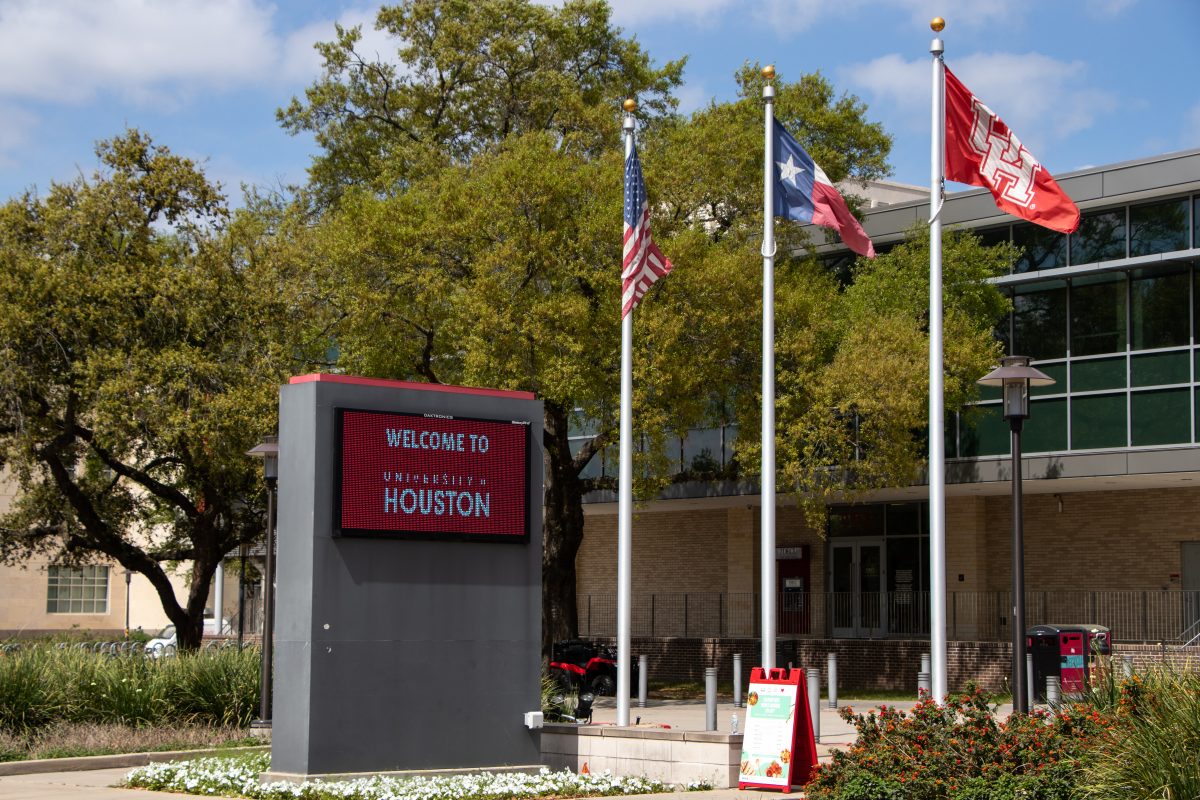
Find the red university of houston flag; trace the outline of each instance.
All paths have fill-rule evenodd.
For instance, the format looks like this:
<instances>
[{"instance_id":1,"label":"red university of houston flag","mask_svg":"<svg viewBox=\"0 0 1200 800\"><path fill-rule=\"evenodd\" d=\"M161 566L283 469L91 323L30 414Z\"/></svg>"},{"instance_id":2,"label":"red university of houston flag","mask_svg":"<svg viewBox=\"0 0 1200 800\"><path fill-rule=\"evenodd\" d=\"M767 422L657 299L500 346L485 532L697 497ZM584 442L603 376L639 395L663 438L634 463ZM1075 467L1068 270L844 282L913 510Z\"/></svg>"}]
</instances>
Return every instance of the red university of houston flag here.
<instances>
[{"instance_id":1,"label":"red university of houston flag","mask_svg":"<svg viewBox=\"0 0 1200 800\"><path fill-rule=\"evenodd\" d=\"M1065 234L1073 232L1079 227L1080 213L1076 205L1001 119L969 91L947 67L945 71L946 179L988 188L1003 211Z\"/></svg>"}]
</instances>

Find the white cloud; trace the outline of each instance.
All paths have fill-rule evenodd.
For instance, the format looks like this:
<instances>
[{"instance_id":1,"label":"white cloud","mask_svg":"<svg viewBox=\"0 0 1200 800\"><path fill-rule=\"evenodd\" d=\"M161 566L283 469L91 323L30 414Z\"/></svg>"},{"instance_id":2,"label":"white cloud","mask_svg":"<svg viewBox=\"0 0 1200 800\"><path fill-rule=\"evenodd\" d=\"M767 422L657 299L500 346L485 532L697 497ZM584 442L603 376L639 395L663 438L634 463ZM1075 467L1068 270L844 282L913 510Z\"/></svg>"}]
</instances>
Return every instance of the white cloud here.
<instances>
[{"instance_id":1,"label":"white cloud","mask_svg":"<svg viewBox=\"0 0 1200 800\"><path fill-rule=\"evenodd\" d=\"M953 61L953 71L975 95L997 113L1036 155L1040 146L1064 139L1077 132L1089 129L1101 118L1117 110L1118 102L1115 93L1086 85L1087 64L1079 61L1064 62L1042 54L984 53L964 56ZM928 59L907 60L895 53L850 67L843 71L846 81L886 107L895 109L910 127L928 126L931 88L931 67Z\"/></svg>"},{"instance_id":2,"label":"white cloud","mask_svg":"<svg viewBox=\"0 0 1200 800\"><path fill-rule=\"evenodd\" d=\"M677 90L675 94L679 102L678 111L683 114L688 115L707 106L714 96L702 83L693 81L686 83Z\"/></svg>"},{"instance_id":3,"label":"white cloud","mask_svg":"<svg viewBox=\"0 0 1200 800\"><path fill-rule=\"evenodd\" d=\"M609 0L609 4L612 9L612 20L617 25L623 27L663 20L687 20L693 22L710 22L719 12L736 5L732 0ZM560 2L548 2L547 5L560 5Z\"/></svg>"},{"instance_id":4,"label":"white cloud","mask_svg":"<svg viewBox=\"0 0 1200 800\"><path fill-rule=\"evenodd\" d=\"M278 31L277 9L263 0L56 0L53 4L36 0L0 0L0 99L64 104L86 104L111 91L130 104L170 108L189 98L192 92L284 83L307 83L319 76L321 60L312 44L334 39L334 19L318 20L291 31ZM396 45L373 26L378 5L346 9L338 20L344 27L362 26L361 52L368 56L394 54Z\"/></svg>"},{"instance_id":5,"label":"white cloud","mask_svg":"<svg viewBox=\"0 0 1200 800\"><path fill-rule=\"evenodd\" d=\"M335 39L335 20L329 19L310 23L289 33L282 44L281 63L281 72L284 77L294 82L307 83L317 78L321 72L322 60L314 45L318 42L329 42ZM375 21L378 6L346 10L336 21L345 28L360 27L361 37L356 49L365 58L372 59L376 57L386 61L396 61L397 41L384 32L375 29Z\"/></svg>"},{"instance_id":6,"label":"white cloud","mask_svg":"<svg viewBox=\"0 0 1200 800\"><path fill-rule=\"evenodd\" d=\"M179 0L115 0L103 3L86 0L63 0L51 4L30 0L11 0L0 5L0 96L61 103L80 103L92 100L102 91L114 90L130 98L157 98L159 89L178 83L194 86L228 86L268 72L274 57L270 9L247 0L216 0L204 4Z\"/></svg>"}]
</instances>

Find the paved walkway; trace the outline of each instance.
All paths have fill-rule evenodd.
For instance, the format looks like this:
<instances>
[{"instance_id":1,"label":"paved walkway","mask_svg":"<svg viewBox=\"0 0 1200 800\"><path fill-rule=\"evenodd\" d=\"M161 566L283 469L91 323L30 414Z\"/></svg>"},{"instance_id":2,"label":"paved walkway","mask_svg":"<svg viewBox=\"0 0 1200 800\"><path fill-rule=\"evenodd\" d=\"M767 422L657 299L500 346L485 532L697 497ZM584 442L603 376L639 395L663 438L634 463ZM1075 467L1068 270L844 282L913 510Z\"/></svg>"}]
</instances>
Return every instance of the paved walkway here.
<instances>
[{"instance_id":1,"label":"paved walkway","mask_svg":"<svg viewBox=\"0 0 1200 800\"><path fill-rule=\"evenodd\" d=\"M195 798L191 795L114 788L130 768L109 768L71 772L60 772L0 777L0 800L136 800L144 798ZM638 708L634 699L630 709L631 722L640 718L641 724L663 724L679 730L705 730L705 707L703 702L689 701L651 700L646 708ZM833 749L848 746L854 740L854 732L850 725L841 720L836 710L827 708L823 700L820 718L820 740L818 751L823 761ZM714 791L687 793L687 800L767 800L782 796L778 791L719 789ZM744 729L745 709L734 709L730 702L718 703L718 730L729 732L732 714L738 713L740 728ZM616 717L616 704L614 698L598 698L592 720L597 723L613 723ZM860 711L878 707L881 702L904 709L912 708L913 701L866 701L847 699L840 703ZM680 800L680 795L640 796L642 800L661 800L668 797ZM997 711L1000 716L1007 716L1010 707L1004 706ZM783 796L798 797L800 792Z\"/></svg>"}]
</instances>

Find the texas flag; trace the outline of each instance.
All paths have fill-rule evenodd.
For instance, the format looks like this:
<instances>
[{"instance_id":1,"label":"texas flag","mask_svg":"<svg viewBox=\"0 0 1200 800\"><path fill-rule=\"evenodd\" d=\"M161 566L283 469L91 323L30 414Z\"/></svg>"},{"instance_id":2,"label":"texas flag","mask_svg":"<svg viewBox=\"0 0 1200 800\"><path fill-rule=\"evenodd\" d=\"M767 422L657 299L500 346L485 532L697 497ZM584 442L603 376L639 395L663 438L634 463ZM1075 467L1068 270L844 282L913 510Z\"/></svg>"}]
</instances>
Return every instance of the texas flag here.
<instances>
[{"instance_id":1,"label":"texas flag","mask_svg":"<svg viewBox=\"0 0 1200 800\"><path fill-rule=\"evenodd\" d=\"M999 117L968 90L947 67L945 71L946 152L946 179L988 188L992 193L999 208L1008 213L1062 233L1073 233L1080 224L1080 210L1052 177Z\"/></svg>"},{"instance_id":2,"label":"texas flag","mask_svg":"<svg viewBox=\"0 0 1200 800\"><path fill-rule=\"evenodd\" d=\"M776 163L774 202L775 215L787 219L832 228L838 232L847 246L860 255L875 258L875 251L872 243L838 191L823 171L793 137L774 119L774 159Z\"/></svg>"}]
</instances>

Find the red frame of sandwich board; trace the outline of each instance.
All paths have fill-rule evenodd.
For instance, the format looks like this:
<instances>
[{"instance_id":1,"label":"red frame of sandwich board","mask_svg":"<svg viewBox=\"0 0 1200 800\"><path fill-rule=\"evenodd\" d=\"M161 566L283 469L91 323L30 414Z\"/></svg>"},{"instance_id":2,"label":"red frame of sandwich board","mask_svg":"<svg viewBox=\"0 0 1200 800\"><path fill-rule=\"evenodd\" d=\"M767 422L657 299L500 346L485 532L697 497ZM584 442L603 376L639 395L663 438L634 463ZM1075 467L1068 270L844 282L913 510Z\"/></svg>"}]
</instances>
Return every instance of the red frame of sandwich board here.
<instances>
[{"instance_id":1,"label":"red frame of sandwich board","mask_svg":"<svg viewBox=\"0 0 1200 800\"><path fill-rule=\"evenodd\" d=\"M754 667L751 672L749 691L753 691L755 685L788 684L798 686L795 694L797 706L792 717L791 748L791 757L788 762L786 783L782 785L739 780L738 789L752 788L777 789L785 793L790 792L793 785L802 786L808 784L818 759L803 670L775 668L767 670L761 667ZM798 758L804 756L803 762L797 772ZM747 714L747 735L751 717ZM799 722L802 714L805 723L802 728Z\"/></svg>"}]
</instances>

